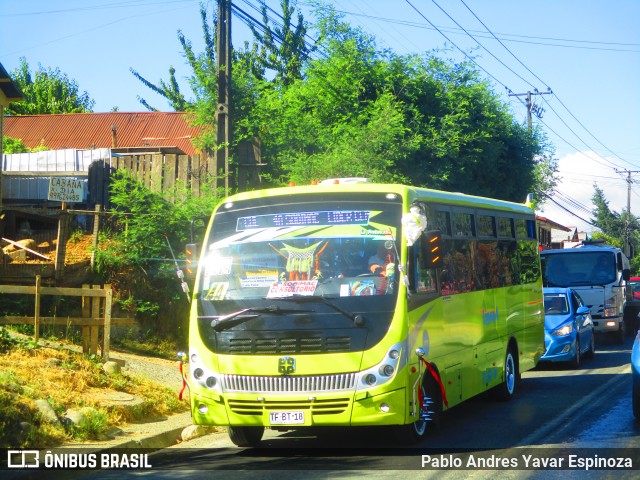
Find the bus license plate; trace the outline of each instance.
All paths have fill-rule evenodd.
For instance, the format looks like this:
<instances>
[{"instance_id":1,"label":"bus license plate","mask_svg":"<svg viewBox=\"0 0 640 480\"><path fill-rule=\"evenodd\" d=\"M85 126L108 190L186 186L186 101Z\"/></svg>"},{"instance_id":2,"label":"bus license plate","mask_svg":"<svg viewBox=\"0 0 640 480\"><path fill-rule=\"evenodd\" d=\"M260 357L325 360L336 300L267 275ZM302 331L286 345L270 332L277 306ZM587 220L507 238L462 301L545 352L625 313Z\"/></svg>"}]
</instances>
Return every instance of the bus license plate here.
<instances>
[{"instance_id":1,"label":"bus license plate","mask_svg":"<svg viewBox=\"0 0 640 480\"><path fill-rule=\"evenodd\" d=\"M269 413L270 417L270 425L291 425L304 424L304 411L273 411Z\"/></svg>"}]
</instances>

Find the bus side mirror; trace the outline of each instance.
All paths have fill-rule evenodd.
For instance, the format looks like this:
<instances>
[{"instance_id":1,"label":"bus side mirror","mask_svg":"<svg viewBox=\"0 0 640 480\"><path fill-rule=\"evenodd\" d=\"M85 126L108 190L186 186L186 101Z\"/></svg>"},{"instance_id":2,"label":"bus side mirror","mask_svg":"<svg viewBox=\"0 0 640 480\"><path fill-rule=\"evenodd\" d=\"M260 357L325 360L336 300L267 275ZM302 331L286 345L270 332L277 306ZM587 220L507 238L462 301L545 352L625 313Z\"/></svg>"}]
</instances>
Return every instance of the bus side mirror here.
<instances>
[{"instance_id":1,"label":"bus side mirror","mask_svg":"<svg viewBox=\"0 0 640 480\"><path fill-rule=\"evenodd\" d=\"M431 267L440 267L443 262L442 258L441 239L441 230L432 230L424 232L425 258L426 266Z\"/></svg>"},{"instance_id":2,"label":"bus side mirror","mask_svg":"<svg viewBox=\"0 0 640 480\"><path fill-rule=\"evenodd\" d=\"M197 266L198 262L197 260L197 256L200 250L200 244L196 243L190 243L185 245L186 263L185 273L188 278L195 278L196 274Z\"/></svg>"},{"instance_id":3,"label":"bus side mirror","mask_svg":"<svg viewBox=\"0 0 640 480\"><path fill-rule=\"evenodd\" d=\"M630 279L630 269L623 269L622 274L623 278L625 281L629 281Z\"/></svg>"}]
</instances>

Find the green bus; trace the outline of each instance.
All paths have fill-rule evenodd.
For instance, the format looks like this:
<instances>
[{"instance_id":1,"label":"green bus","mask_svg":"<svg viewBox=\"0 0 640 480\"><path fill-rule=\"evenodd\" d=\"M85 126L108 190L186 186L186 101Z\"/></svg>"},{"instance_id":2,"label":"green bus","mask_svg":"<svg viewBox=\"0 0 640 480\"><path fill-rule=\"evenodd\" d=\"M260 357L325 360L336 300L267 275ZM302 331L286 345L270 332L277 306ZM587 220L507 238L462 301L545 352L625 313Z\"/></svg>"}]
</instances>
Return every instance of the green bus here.
<instances>
[{"instance_id":1,"label":"green bus","mask_svg":"<svg viewBox=\"0 0 640 480\"><path fill-rule=\"evenodd\" d=\"M337 179L328 183L251 191L228 197L214 209L205 235L195 281L189 331L188 382L194 424L227 426L231 441L238 446L256 446L267 428L283 430L329 427L389 426L398 442L407 444L421 441L431 427L437 425L443 411L487 390L506 401L514 395L521 373L535 367L544 350L542 285L534 211L527 205L461 194L406 186Z\"/></svg>"}]
</instances>

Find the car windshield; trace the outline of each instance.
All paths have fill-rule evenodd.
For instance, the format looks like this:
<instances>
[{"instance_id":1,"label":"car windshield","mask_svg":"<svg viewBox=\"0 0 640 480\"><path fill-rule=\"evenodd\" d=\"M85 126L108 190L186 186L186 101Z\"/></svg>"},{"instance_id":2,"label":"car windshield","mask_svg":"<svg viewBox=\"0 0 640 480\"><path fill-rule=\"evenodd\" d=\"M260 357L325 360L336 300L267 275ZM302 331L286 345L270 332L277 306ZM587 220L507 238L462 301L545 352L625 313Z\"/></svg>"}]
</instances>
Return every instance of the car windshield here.
<instances>
[{"instance_id":1,"label":"car windshield","mask_svg":"<svg viewBox=\"0 0 640 480\"><path fill-rule=\"evenodd\" d=\"M561 293L562 294L544 294L544 300L545 314L550 315L560 315L569 313L569 309L566 295Z\"/></svg>"}]
</instances>

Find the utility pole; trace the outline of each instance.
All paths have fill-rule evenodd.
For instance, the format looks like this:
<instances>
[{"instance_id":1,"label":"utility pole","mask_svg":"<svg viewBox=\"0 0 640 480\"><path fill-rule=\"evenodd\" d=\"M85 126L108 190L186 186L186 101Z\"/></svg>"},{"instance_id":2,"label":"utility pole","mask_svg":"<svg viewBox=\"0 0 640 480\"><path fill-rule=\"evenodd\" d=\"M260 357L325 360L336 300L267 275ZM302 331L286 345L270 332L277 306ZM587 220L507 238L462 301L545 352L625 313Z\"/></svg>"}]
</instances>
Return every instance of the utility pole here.
<instances>
[{"instance_id":1,"label":"utility pole","mask_svg":"<svg viewBox=\"0 0 640 480\"><path fill-rule=\"evenodd\" d=\"M536 91L534 92L528 91L525 93L513 94L515 93L509 93L509 96L526 96L527 118L528 129L530 133L532 130L532 111L538 118L542 118L543 113L544 109L532 103L532 95L541 95L550 94L554 93L550 90L546 92L542 92Z\"/></svg>"},{"instance_id":2,"label":"utility pole","mask_svg":"<svg viewBox=\"0 0 640 480\"><path fill-rule=\"evenodd\" d=\"M231 59L231 0L218 0L217 39L217 93L216 132L217 145L216 156L216 161L218 168L224 165L224 186L225 196L229 195L230 174L229 169L229 162L231 142L231 121L230 117L231 103L231 74L232 70Z\"/></svg>"},{"instance_id":3,"label":"utility pole","mask_svg":"<svg viewBox=\"0 0 640 480\"><path fill-rule=\"evenodd\" d=\"M632 182L631 175L633 173L640 173L640 171L621 170L615 169L616 173L627 173L627 179L626 177L627 187L627 214L625 222L624 237L624 244L623 249L626 256L629 257L630 255L630 244L629 240L630 234L630 220L631 214L630 210L631 200L631 186Z\"/></svg>"}]
</instances>

